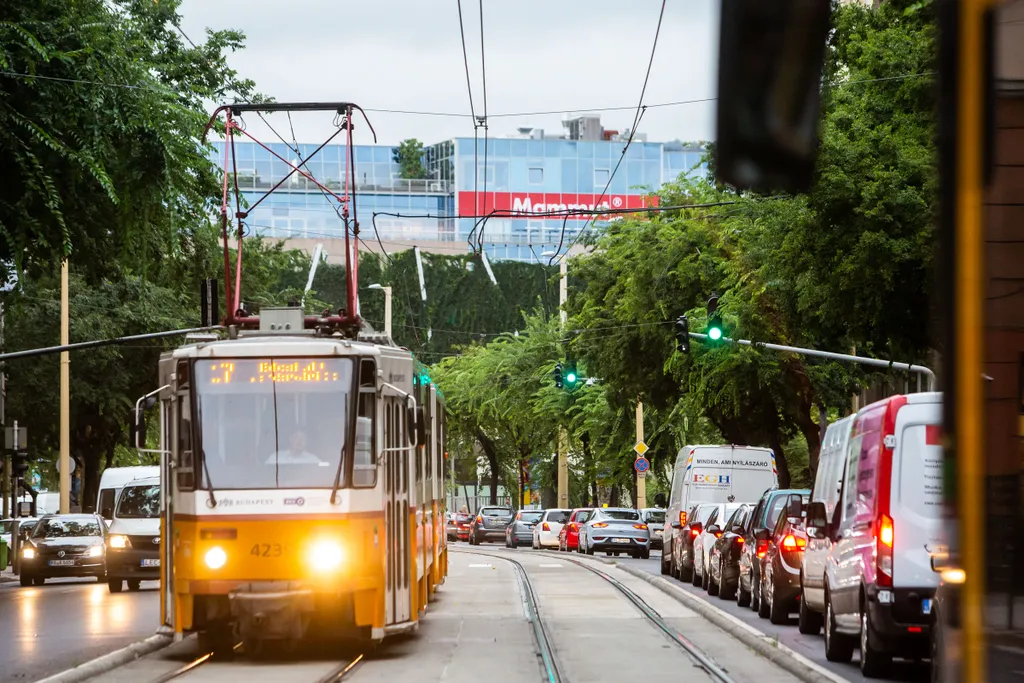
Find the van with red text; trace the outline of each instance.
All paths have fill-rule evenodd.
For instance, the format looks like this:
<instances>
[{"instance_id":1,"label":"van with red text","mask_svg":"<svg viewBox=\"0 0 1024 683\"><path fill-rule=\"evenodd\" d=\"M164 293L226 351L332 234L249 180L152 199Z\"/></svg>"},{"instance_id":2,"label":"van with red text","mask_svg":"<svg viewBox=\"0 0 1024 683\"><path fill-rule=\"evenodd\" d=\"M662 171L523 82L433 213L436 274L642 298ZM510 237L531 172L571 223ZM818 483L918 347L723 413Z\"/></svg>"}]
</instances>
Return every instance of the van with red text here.
<instances>
[{"instance_id":1,"label":"van with red text","mask_svg":"<svg viewBox=\"0 0 1024 683\"><path fill-rule=\"evenodd\" d=\"M702 503L743 503L757 501L765 491L778 486L778 475L774 453L770 449L740 445L694 445L681 448L674 466L669 504L667 509L661 566L662 573L675 576L688 575L692 567L692 557L683 557L683 550L690 545L683 543L682 536L686 531L688 511L695 505Z\"/></svg>"},{"instance_id":2,"label":"van with red text","mask_svg":"<svg viewBox=\"0 0 1024 683\"><path fill-rule=\"evenodd\" d=\"M854 649L859 646L861 672L867 677L884 676L892 657L923 658L930 657L930 638L934 620L933 607L940 576L931 569L931 554L942 545L943 453L941 445L942 393L933 392L890 397L859 410L850 433L840 500L830 520L822 502L812 502L807 517L808 536L828 535L833 544L825 567L825 654L830 661L850 661Z\"/></svg>"}]
</instances>

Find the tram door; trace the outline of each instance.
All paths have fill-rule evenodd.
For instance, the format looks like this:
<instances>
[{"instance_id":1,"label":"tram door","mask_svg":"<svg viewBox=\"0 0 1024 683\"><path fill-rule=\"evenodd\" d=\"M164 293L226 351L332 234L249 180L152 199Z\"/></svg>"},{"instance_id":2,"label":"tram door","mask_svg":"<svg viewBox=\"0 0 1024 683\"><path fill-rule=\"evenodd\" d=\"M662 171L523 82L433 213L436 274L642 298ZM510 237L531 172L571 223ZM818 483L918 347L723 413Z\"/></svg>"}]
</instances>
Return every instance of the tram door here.
<instances>
[{"instance_id":1,"label":"tram door","mask_svg":"<svg viewBox=\"0 0 1024 683\"><path fill-rule=\"evenodd\" d=\"M410 544L409 475L410 451L404 406L400 401L388 398L385 404L386 451L385 456L386 543L387 547L386 578L386 623L391 624L409 621L411 617L410 574Z\"/></svg>"}]
</instances>

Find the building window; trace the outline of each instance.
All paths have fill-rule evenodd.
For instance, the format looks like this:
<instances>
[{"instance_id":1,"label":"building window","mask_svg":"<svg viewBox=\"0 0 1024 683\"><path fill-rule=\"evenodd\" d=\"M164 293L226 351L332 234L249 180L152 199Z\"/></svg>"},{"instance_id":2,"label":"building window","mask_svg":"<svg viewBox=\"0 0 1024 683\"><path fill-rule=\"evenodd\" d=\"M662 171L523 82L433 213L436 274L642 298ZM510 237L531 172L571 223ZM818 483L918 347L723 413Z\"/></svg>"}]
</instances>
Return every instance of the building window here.
<instances>
[{"instance_id":1,"label":"building window","mask_svg":"<svg viewBox=\"0 0 1024 683\"><path fill-rule=\"evenodd\" d=\"M478 167L477 172L478 182L482 184L485 183L490 184L494 184L494 166L489 165L486 167Z\"/></svg>"},{"instance_id":2,"label":"building window","mask_svg":"<svg viewBox=\"0 0 1024 683\"><path fill-rule=\"evenodd\" d=\"M539 167L530 167L528 170L528 181L530 184L539 185L544 183L544 169Z\"/></svg>"},{"instance_id":3,"label":"building window","mask_svg":"<svg viewBox=\"0 0 1024 683\"><path fill-rule=\"evenodd\" d=\"M609 169L595 169L594 173L595 185L600 187L603 189L608 182L609 181L610 173Z\"/></svg>"}]
</instances>

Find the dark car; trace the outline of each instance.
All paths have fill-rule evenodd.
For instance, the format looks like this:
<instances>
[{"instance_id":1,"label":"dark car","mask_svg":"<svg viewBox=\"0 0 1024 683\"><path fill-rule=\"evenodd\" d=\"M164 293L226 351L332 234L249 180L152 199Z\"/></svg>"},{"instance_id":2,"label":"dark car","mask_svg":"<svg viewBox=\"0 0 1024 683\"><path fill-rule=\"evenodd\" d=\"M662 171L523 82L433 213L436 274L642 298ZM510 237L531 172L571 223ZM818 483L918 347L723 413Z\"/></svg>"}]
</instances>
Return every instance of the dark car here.
<instances>
[{"instance_id":1,"label":"dark car","mask_svg":"<svg viewBox=\"0 0 1024 683\"><path fill-rule=\"evenodd\" d=\"M760 597L758 615L763 618L767 616L773 624L780 625L788 622L790 613L798 608L801 595L800 571L807 539L803 524L805 509L809 497L792 492L787 498L785 513L780 516L773 531L759 530L756 535L759 540L768 539L768 550L761 563Z\"/></svg>"},{"instance_id":2,"label":"dark car","mask_svg":"<svg viewBox=\"0 0 1024 683\"><path fill-rule=\"evenodd\" d=\"M746 524L754 508L754 504L745 504L737 508L721 529L721 533L712 548L709 560L710 573L709 582L709 594L713 595L717 594L721 599L730 600L736 596L739 580L739 562L744 543L744 533Z\"/></svg>"},{"instance_id":3,"label":"dark car","mask_svg":"<svg viewBox=\"0 0 1024 683\"><path fill-rule=\"evenodd\" d=\"M506 528L505 536L506 540L506 547L515 548L521 545L532 545L533 541L533 529L540 521L544 514L544 510L520 510L512 521Z\"/></svg>"},{"instance_id":4,"label":"dark car","mask_svg":"<svg viewBox=\"0 0 1024 683\"><path fill-rule=\"evenodd\" d=\"M485 506L480 509L470 524L469 535L469 544L478 546L481 542L504 540L506 528L511 521L514 514L513 508L509 506Z\"/></svg>"},{"instance_id":5,"label":"dark car","mask_svg":"<svg viewBox=\"0 0 1024 683\"><path fill-rule=\"evenodd\" d=\"M43 584L47 578L62 577L95 577L102 581L106 577L105 554L106 526L101 518L94 514L68 514L64 515L48 515L41 518L21 548L20 582L23 586Z\"/></svg>"},{"instance_id":6,"label":"dark car","mask_svg":"<svg viewBox=\"0 0 1024 683\"><path fill-rule=\"evenodd\" d=\"M760 592L754 589L760 585L760 577L761 562L766 555L768 550L770 531L774 529L787 503L789 494L811 495L808 489L773 489L765 492L757 503L745 526L743 548L740 559L740 575L737 600L740 606L749 606L757 612L760 608ZM767 530L769 534L759 541L755 536L759 530Z\"/></svg>"}]
</instances>

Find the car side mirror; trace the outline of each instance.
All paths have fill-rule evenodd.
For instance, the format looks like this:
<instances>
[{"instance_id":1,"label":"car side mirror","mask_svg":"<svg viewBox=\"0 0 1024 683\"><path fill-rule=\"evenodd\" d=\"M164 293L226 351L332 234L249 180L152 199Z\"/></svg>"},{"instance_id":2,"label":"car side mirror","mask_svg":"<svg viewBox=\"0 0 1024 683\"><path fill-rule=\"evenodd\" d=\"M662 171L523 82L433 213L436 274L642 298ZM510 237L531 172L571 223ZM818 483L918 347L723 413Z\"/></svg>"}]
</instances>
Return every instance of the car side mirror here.
<instances>
[{"instance_id":1,"label":"car side mirror","mask_svg":"<svg viewBox=\"0 0 1024 683\"><path fill-rule=\"evenodd\" d=\"M769 540L771 536L771 532L766 528L757 529L754 533L754 538L759 541L765 541Z\"/></svg>"},{"instance_id":2,"label":"car side mirror","mask_svg":"<svg viewBox=\"0 0 1024 683\"><path fill-rule=\"evenodd\" d=\"M654 498L654 503L656 507L660 507L662 508L666 506L667 502L667 496L663 493L657 493Z\"/></svg>"},{"instance_id":3,"label":"car side mirror","mask_svg":"<svg viewBox=\"0 0 1024 683\"><path fill-rule=\"evenodd\" d=\"M720 536L722 531L720 525L714 524L710 526L706 530L708 534L712 534L716 536Z\"/></svg>"},{"instance_id":4,"label":"car side mirror","mask_svg":"<svg viewBox=\"0 0 1024 683\"><path fill-rule=\"evenodd\" d=\"M787 518L800 520L804 513L802 496L799 494L790 494L787 501L786 512Z\"/></svg>"},{"instance_id":5,"label":"car side mirror","mask_svg":"<svg viewBox=\"0 0 1024 683\"><path fill-rule=\"evenodd\" d=\"M823 502L819 501L809 503L807 514L806 529L807 534L810 538L823 539L828 537L828 526L827 511Z\"/></svg>"}]
</instances>

